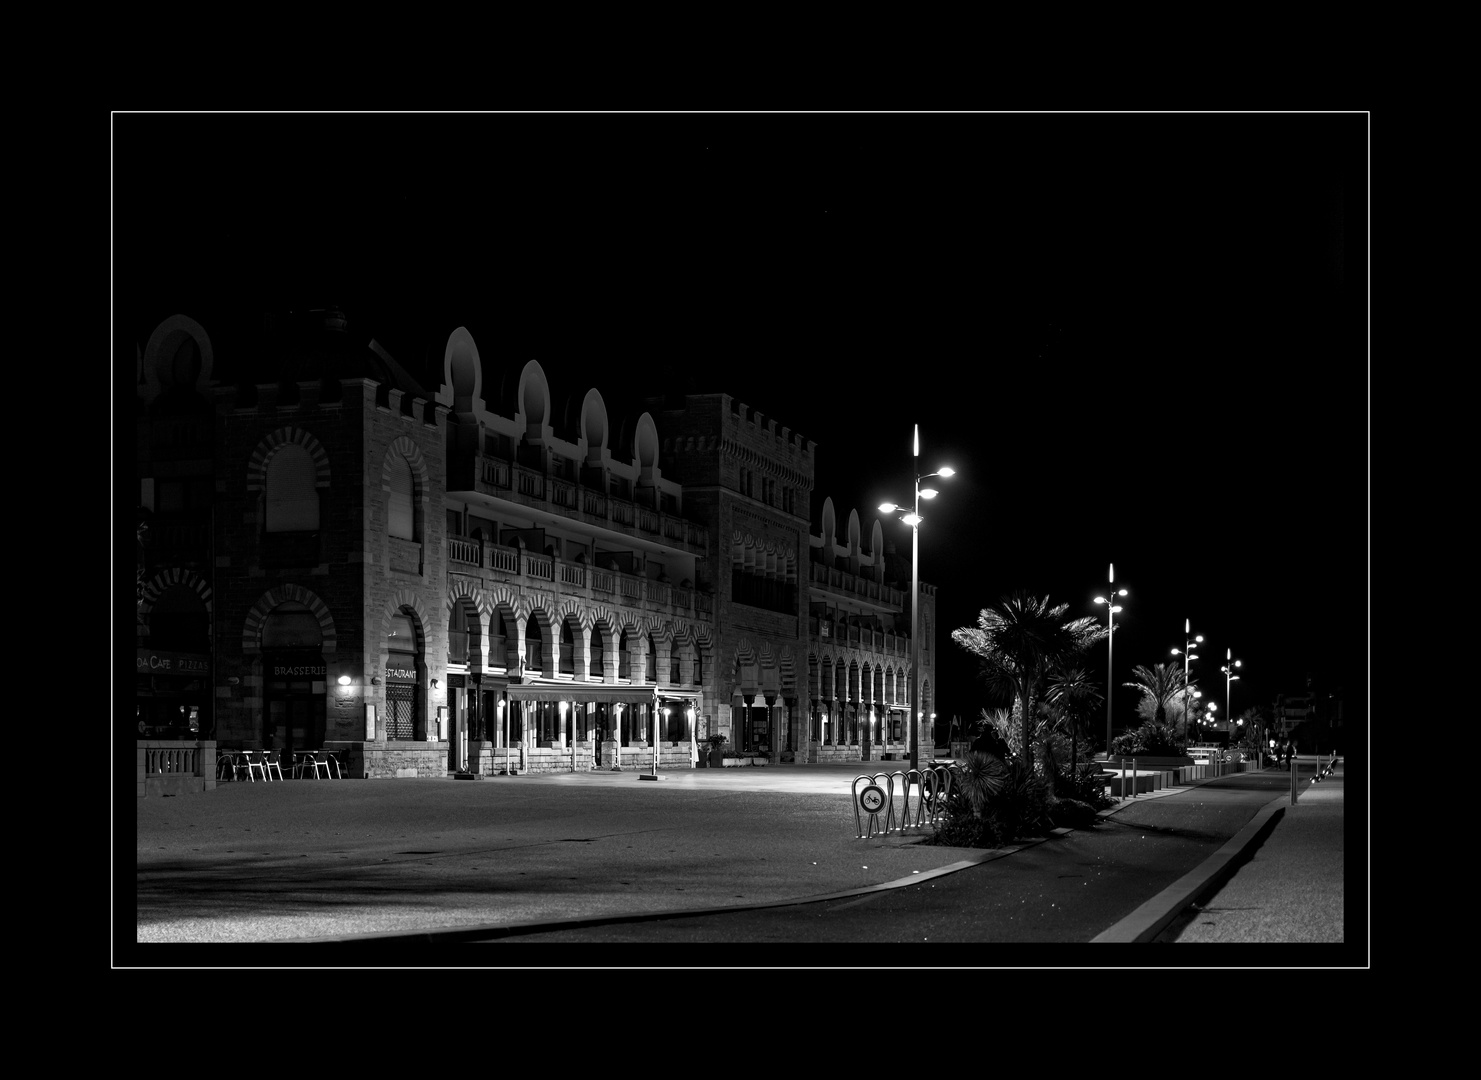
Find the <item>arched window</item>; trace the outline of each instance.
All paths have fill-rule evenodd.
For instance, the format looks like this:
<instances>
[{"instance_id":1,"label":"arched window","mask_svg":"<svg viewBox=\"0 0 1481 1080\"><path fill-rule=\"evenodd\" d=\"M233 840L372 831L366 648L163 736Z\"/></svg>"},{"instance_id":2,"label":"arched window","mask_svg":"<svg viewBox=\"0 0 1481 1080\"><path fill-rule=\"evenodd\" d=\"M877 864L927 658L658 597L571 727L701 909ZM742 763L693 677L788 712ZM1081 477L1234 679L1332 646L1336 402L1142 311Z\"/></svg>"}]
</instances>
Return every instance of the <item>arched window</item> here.
<instances>
[{"instance_id":1,"label":"arched window","mask_svg":"<svg viewBox=\"0 0 1481 1080\"><path fill-rule=\"evenodd\" d=\"M316 531L319 527L319 502L316 486L316 468L310 452L298 444L286 444L273 454L266 467L264 483L266 508L265 531L270 533Z\"/></svg>"},{"instance_id":2,"label":"arched window","mask_svg":"<svg viewBox=\"0 0 1481 1080\"><path fill-rule=\"evenodd\" d=\"M387 643L386 683L385 687L387 716L386 735L387 739L419 739L425 737L420 694L418 690L420 683L420 651L415 628L409 615L404 611L392 616Z\"/></svg>"},{"instance_id":3,"label":"arched window","mask_svg":"<svg viewBox=\"0 0 1481 1080\"><path fill-rule=\"evenodd\" d=\"M589 670L591 676L600 677L604 676L604 638L599 627L593 627L591 637L590 665Z\"/></svg>"},{"instance_id":4,"label":"arched window","mask_svg":"<svg viewBox=\"0 0 1481 1080\"><path fill-rule=\"evenodd\" d=\"M538 673L543 672L543 639L539 625L536 619L532 617L527 622L526 636L525 665L527 671Z\"/></svg>"},{"instance_id":5,"label":"arched window","mask_svg":"<svg viewBox=\"0 0 1481 1080\"><path fill-rule=\"evenodd\" d=\"M561 624L560 639L559 669L560 673L575 675L575 647L573 634L569 620L563 620Z\"/></svg>"},{"instance_id":6,"label":"arched window","mask_svg":"<svg viewBox=\"0 0 1481 1080\"><path fill-rule=\"evenodd\" d=\"M657 652L653 636L649 634L646 639L647 647L645 661L645 681L651 684L656 682L656 662Z\"/></svg>"},{"instance_id":7,"label":"arched window","mask_svg":"<svg viewBox=\"0 0 1481 1080\"><path fill-rule=\"evenodd\" d=\"M390 491L387 511L388 531L390 536L414 541L414 506L415 486L411 464L403 454L393 450L389 467Z\"/></svg>"},{"instance_id":8,"label":"arched window","mask_svg":"<svg viewBox=\"0 0 1481 1080\"><path fill-rule=\"evenodd\" d=\"M203 602L193 589L177 584L163 589L148 618L151 648L200 654L211 652L209 616Z\"/></svg>"}]
</instances>

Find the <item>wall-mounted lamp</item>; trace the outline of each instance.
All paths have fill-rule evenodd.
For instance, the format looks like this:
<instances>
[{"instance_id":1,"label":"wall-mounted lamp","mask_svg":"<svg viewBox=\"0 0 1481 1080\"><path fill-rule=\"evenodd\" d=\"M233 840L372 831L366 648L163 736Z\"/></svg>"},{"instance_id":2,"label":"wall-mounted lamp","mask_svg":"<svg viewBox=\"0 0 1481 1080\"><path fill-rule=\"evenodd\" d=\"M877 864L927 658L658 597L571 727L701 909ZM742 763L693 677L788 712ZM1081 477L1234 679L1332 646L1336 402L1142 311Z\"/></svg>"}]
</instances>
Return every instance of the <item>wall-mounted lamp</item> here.
<instances>
[{"instance_id":1,"label":"wall-mounted lamp","mask_svg":"<svg viewBox=\"0 0 1481 1080\"><path fill-rule=\"evenodd\" d=\"M372 677L371 681L372 685L377 685L377 686L381 684L381 679L378 677Z\"/></svg>"},{"instance_id":2,"label":"wall-mounted lamp","mask_svg":"<svg viewBox=\"0 0 1481 1080\"><path fill-rule=\"evenodd\" d=\"M439 687L439 680L433 677L430 681L430 687L434 690Z\"/></svg>"},{"instance_id":3,"label":"wall-mounted lamp","mask_svg":"<svg viewBox=\"0 0 1481 1080\"><path fill-rule=\"evenodd\" d=\"M342 674L338 679L338 684L342 686L350 685L351 681L350 675Z\"/></svg>"},{"instance_id":4,"label":"wall-mounted lamp","mask_svg":"<svg viewBox=\"0 0 1481 1080\"><path fill-rule=\"evenodd\" d=\"M235 686L240 684L240 678L235 676L230 676L226 679L227 685Z\"/></svg>"}]
</instances>

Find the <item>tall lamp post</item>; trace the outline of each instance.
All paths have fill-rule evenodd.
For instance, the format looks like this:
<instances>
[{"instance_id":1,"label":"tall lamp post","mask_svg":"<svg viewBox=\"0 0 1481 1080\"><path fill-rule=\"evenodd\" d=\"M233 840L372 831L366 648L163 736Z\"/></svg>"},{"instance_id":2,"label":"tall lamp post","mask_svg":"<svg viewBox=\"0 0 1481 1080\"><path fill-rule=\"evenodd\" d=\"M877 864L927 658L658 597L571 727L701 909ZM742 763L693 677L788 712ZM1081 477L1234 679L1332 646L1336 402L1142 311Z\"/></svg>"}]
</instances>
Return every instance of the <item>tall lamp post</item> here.
<instances>
[{"instance_id":1,"label":"tall lamp post","mask_svg":"<svg viewBox=\"0 0 1481 1080\"><path fill-rule=\"evenodd\" d=\"M919 605L919 526L922 520L919 514L920 498L932 499L939 493L933 488L921 489L921 480L937 476L948 478L954 475L954 469L946 465L935 473L919 475L919 424L914 427L913 455L915 476L913 512L901 514L901 520L912 528L911 634L912 650L911 687L911 704L907 735L909 743L909 761L911 770L918 769L919 760L920 688L920 649L918 611ZM894 513L901 509L896 503L886 502L878 508L885 513Z\"/></svg>"},{"instance_id":2,"label":"tall lamp post","mask_svg":"<svg viewBox=\"0 0 1481 1080\"><path fill-rule=\"evenodd\" d=\"M1108 609L1108 677L1106 753L1109 759L1113 735L1112 716L1113 678L1112 673L1112 646L1114 614L1122 610L1121 606L1114 604L1115 597L1128 595L1128 590L1124 588L1116 590L1114 579L1114 564L1110 563L1109 570L1110 597L1097 596L1093 601L1097 604L1105 604Z\"/></svg>"},{"instance_id":3,"label":"tall lamp post","mask_svg":"<svg viewBox=\"0 0 1481 1080\"><path fill-rule=\"evenodd\" d=\"M1185 687L1184 693L1185 705L1184 736L1186 740L1189 717L1189 693L1191 689L1191 677L1188 664L1199 657L1191 651L1196 643L1201 643L1204 639L1202 635L1191 636L1191 619L1185 619L1185 649L1180 652L1184 659ZM1174 648L1171 654L1179 656L1180 650Z\"/></svg>"},{"instance_id":4,"label":"tall lamp post","mask_svg":"<svg viewBox=\"0 0 1481 1080\"><path fill-rule=\"evenodd\" d=\"M1242 666L1242 661L1232 659L1232 649L1226 649L1226 664L1221 669L1226 676L1226 715L1231 723L1234 719L1230 703L1230 694L1232 681L1238 680L1239 676L1233 673L1233 669Z\"/></svg>"}]
</instances>

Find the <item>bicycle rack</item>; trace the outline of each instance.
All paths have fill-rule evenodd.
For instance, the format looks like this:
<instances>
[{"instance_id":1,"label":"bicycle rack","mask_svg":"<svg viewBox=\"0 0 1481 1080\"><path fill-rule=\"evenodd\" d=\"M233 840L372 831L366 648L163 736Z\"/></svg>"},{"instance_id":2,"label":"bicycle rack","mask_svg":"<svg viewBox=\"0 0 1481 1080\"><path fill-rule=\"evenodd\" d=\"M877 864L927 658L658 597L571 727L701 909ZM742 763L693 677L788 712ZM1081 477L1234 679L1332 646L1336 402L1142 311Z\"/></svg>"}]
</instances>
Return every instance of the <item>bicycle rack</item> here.
<instances>
[{"instance_id":1,"label":"bicycle rack","mask_svg":"<svg viewBox=\"0 0 1481 1080\"><path fill-rule=\"evenodd\" d=\"M882 835L887 835L892 826L894 813L893 805L894 785L889 774L858 775L851 786L856 824L857 838L872 838L875 826L882 811L885 815L885 826ZM867 832L860 814L861 805L868 818ZM886 785L882 788L879 783L882 778L886 780ZM866 787L861 791L860 782L866 783Z\"/></svg>"},{"instance_id":2,"label":"bicycle rack","mask_svg":"<svg viewBox=\"0 0 1481 1080\"><path fill-rule=\"evenodd\" d=\"M872 838L879 820L883 816L882 835L911 828L935 827L944 812L953 784L952 770L958 767L954 765L887 773L864 774L856 777L851 787L856 821L856 838ZM918 788L912 821L911 791L913 786ZM872 788L874 793L865 795Z\"/></svg>"}]
</instances>

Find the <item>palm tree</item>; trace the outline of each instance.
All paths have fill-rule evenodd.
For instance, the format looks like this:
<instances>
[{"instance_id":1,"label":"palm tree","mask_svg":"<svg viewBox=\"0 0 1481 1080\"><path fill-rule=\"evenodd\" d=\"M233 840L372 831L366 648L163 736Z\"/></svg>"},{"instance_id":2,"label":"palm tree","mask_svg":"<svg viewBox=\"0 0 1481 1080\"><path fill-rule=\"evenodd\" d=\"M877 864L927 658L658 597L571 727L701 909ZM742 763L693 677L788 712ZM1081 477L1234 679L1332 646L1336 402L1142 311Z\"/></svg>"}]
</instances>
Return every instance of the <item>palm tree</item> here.
<instances>
[{"instance_id":1,"label":"palm tree","mask_svg":"<svg viewBox=\"0 0 1481 1080\"><path fill-rule=\"evenodd\" d=\"M1165 726L1167 720L1166 711L1169 703L1182 693L1186 676L1177 665L1159 663L1150 668L1140 664L1133 668L1134 681L1122 684L1127 687L1138 689L1142 694L1144 700L1155 702L1154 724Z\"/></svg>"},{"instance_id":2,"label":"palm tree","mask_svg":"<svg viewBox=\"0 0 1481 1080\"><path fill-rule=\"evenodd\" d=\"M1079 667L1067 668L1061 667L1052 672L1049 678L1045 699L1051 705L1062 711L1069 719L1072 736L1071 774L1073 777L1077 762L1078 731L1087 712L1104 700L1084 669Z\"/></svg>"},{"instance_id":3,"label":"palm tree","mask_svg":"<svg viewBox=\"0 0 1481 1080\"><path fill-rule=\"evenodd\" d=\"M1072 661L1103 638L1105 631L1092 616L1063 621L1068 603L1052 604L1047 596L1039 598L1020 591L979 612L978 626L954 629L952 639L960 646L979 657L981 673L991 689L1010 690L1020 703L1022 746L1026 762L1032 767L1033 755L1029 726L1036 713L1035 704L1048 671Z\"/></svg>"}]
</instances>

